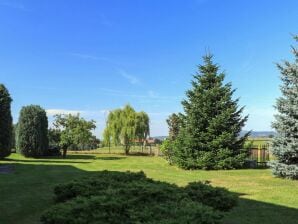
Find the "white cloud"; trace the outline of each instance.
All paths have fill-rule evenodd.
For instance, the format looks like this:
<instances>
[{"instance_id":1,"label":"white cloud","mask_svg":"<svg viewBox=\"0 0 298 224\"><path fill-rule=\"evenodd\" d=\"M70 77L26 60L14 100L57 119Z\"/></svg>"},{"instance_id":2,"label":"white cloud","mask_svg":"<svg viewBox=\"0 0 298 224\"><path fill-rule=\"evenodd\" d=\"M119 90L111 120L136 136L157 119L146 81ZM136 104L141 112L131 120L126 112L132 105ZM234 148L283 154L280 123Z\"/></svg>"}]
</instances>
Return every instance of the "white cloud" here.
<instances>
[{"instance_id":1,"label":"white cloud","mask_svg":"<svg viewBox=\"0 0 298 224\"><path fill-rule=\"evenodd\" d=\"M154 91L150 90L149 92L148 90L148 96L152 98L158 98L158 94Z\"/></svg>"},{"instance_id":2,"label":"white cloud","mask_svg":"<svg viewBox=\"0 0 298 224\"><path fill-rule=\"evenodd\" d=\"M139 84L140 82L140 80L136 77L134 76L129 74L123 70L119 70L120 75L127 80L133 85Z\"/></svg>"},{"instance_id":3,"label":"white cloud","mask_svg":"<svg viewBox=\"0 0 298 224\"><path fill-rule=\"evenodd\" d=\"M106 119L110 111L110 110L106 109L96 110L79 110L57 109L48 109L46 110L48 117L49 115L49 120L50 128L52 125L53 120L54 122L54 118L53 116L57 114L70 114L75 115L79 113L81 116L88 120L95 120L97 128L93 132L97 137L101 138L102 136L103 131L105 127ZM151 121L150 122L151 135L154 136L162 135L166 135L167 133L167 127L166 120L167 116L171 113L163 112L148 112Z\"/></svg>"},{"instance_id":4,"label":"white cloud","mask_svg":"<svg viewBox=\"0 0 298 224\"><path fill-rule=\"evenodd\" d=\"M57 114L70 114L74 115L80 113L81 115L82 111L78 110L74 110L58 109L47 109L46 112L48 116L53 116Z\"/></svg>"}]
</instances>

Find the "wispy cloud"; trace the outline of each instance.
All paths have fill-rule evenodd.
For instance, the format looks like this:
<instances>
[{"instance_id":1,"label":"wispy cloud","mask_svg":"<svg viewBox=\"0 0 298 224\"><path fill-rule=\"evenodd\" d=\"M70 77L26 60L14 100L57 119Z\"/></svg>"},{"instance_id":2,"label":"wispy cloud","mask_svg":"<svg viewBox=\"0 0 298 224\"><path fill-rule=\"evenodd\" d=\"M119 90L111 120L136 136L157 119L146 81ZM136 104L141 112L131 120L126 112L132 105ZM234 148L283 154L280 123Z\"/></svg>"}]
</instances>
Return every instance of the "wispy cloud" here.
<instances>
[{"instance_id":1,"label":"wispy cloud","mask_svg":"<svg viewBox=\"0 0 298 224\"><path fill-rule=\"evenodd\" d=\"M127 72L123 70L119 70L120 75L127 80L133 85L140 84L140 80L136 77L127 73Z\"/></svg>"},{"instance_id":2,"label":"wispy cloud","mask_svg":"<svg viewBox=\"0 0 298 224\"><path fill-rule=\"evenodd\" d=\"M71 114L73 115L78 114L83 112L79 110L75 110L59 109L47 109L46 111L48 116L53 116L59 114Z\"/></svg>"},{"instance_id":3,"label":"wispy cloud","mask_svg":"<svg viewBox=\"0 0 298 224\"><path fill-rule=\"evenodd\" d=\"M109 59L105 57L100 57L88 54L76 53L69 53L69 55L83 59L95 60L102 61L108 61Z\"/></svg>"},{"instance_id":4,"label":"wispy cloud","mask_svg":"<svg viewBox=\"0 0 298 224\"><path fill-rule=\"evenodd\" d=\"M22 3L11 0L10 1L4 0L5 1L0 1L0 6L7 7L20 10L23 11L28 11L26 7Z\"/></svg>"},{"instance_id":5,"label":"wispy cloud","mask_svg":"<svg viewBox=\"0 0 298 224\"><path fill-rule=\"evenodd\" d=\"M110 111L106 109L98 110L77 110L59 109L47 109L46 111L48 115L48 116L52 116L58 114L73 114L71 115L80 114L86 116L95 116L108 114Z\"/></svg>"},{"instance_id":6,"label":"wispy cloud","mask_svg":"<svg viewBox=\"0 0 298 224\"><path fill-rule=\"evenodd\" d=\"M182 98L182 96L163 96L151 90L147 91L148 92L144 94L131 93L127 91L122 91L114 89L104 88L99 88L100 91L105 94L111 96L118 96L125 97L138 98L143 100L147 99L151 101L164 101L177 100L181 100Z\"/></svg>"},{"instance_id":7,"label":"wispy cloud","mask_svg":"<svg viewBox=\"0 0 298 224\"><path fill-rule=\"evenodd\" d=\"M155 91L151 90L148 91L148 96L151 98L158 98L159 96Z\"/></svg>"},{"instance_id":8,"label":"wispy cloud","mask_svg":"<svg viewBox=\"0 0 298 224\"><path fill-rule=\"evenodd\" d=\"M110 64L111 67L115 69L116 72L122 71L122 70L118 68L121 67L125 66L121 63L120 63L117 61L107 57L94 55L88 53L72 52L70 53L68 53L66 54L72 57L75 57L79 59L92 61L95 62L102 62Z\"/></svg>"}]
</instances>

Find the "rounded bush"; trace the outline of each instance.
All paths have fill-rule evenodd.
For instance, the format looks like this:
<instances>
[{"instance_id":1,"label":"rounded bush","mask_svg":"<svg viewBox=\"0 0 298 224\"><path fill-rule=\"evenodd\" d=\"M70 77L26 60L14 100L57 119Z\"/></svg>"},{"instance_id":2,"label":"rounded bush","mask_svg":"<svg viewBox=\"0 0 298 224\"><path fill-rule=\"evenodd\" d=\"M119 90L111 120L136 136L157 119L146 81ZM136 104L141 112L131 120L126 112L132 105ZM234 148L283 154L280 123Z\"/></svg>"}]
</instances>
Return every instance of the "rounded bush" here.
<instances>
[{"instance_id":1,"label":"rounded bush","mask_svg":"<svg viewBox=\"0 0 298 224\"><path fill-rule=\"evenodd\" d=\"M170 184L149 179L142 172L138 173L132 173L128 172L124 173L118 172L103 171L84 179L76 180L66 184L60 184L55 189L55 199L56 203L42 215L41 222L45 224L71 224L75 223L82 224L92 223L103 224L107 224L148 223L146 224L191 223L215 224L220 222L224 212L230 210L236 203L236 196L222 188L214 188L208 184L199 182L191 184L183 188Z\"/></svg>"}]
</instances>

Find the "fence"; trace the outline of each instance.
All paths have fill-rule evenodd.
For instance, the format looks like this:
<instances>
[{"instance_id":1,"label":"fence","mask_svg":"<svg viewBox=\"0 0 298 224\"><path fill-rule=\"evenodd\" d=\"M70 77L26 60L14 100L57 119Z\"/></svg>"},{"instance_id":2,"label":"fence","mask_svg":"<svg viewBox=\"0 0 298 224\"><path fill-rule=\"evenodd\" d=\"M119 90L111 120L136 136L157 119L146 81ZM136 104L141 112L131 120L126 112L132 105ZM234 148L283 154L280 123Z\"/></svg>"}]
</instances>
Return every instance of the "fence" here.
<instances>
[{"instance_id":1,"label":"fence","mask_svg":"<svg viewBox=\"0 0 298 224\"><path fill-rule=\"evenodd\" d=\"M267 167L267 162L269 162L270 158L269 148L269 144L267 143L268 144L257 145L253 145L250 149L250 160L252 160L256 162L257 166Z\"/></svg>"}]
</instances>

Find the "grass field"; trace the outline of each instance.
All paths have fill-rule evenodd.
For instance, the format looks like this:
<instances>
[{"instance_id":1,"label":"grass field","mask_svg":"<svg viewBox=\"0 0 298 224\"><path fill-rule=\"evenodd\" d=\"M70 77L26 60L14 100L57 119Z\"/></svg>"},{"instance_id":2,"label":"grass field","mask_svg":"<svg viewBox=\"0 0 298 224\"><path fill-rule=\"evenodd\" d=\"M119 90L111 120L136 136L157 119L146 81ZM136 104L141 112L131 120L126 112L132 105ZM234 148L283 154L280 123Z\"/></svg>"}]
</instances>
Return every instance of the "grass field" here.
<instances>
[{"instance_id":1,"label":"grass field","mask_svg":"<svg viewBox=\"0 0 298 224\"><path fill-rule=\"evenodd\" d=\"M0 174L0 224L21 224L39 223L40 214L53 203L52 199L53 193L53 187L58 183L66 182L73 179L88 175L94 172L102 170L127 171L127 170L136 171L142 170L151 178L176 184L181 186L193 181L204 180L209 180L215 186L222 186L227 188L231 191L239 194L241 199L238 206L224 218L224 223L229 224L249 224L253 223L258 224L294 224L298 223L298 181L285 180L272 177L270 171L265 169L253 170L211 171L185 171L169 165L160 157L140 156L129 156L110 154L70 154L67 159L52 158L44 159L27 159L17 154L12 154L8 159L0 161L0 165L9 164L13 167L13 172L8 174Z\"/></svg>"}]
</instances>

